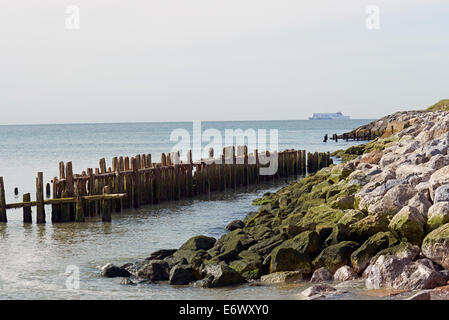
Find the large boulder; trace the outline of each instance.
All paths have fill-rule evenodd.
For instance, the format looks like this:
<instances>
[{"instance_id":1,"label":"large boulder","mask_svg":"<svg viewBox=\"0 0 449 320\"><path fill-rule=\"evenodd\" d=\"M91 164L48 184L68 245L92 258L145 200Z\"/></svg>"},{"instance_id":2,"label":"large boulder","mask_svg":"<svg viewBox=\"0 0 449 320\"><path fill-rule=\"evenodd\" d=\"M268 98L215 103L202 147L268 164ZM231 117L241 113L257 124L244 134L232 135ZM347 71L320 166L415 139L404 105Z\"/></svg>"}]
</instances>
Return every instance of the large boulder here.
<instances>
[{"instance_id":1,"label":"large boulder","mask_svg":"<svg viewBox=\"0 0 449 320\"><path fill-rule=\"evenodd\" d=\"M175 249L160 249L162 250L158 250L152 253L151 253L150 257L149 257L144 260L163 260L173 255L177 250Z\"/></svg>"},{"instance_id":2,"label":"large boulder","mask_svg":"<svg viewBox=\"0 0 449 320\"><path fill-rule=\"evenodd\" d=\"M144 279L148 279L152 281L161 281L168 280L169 278L169 267L167 262L163 260L152 260L147 263L144 264L141 268L137 270L137 276L140 278Z\"/></svg>"},{"instance_id":3,"label":"large boulder","mask_svg":"<svg viewBox=\"0 0 449 320\"><path fill-rule=\"evenodd\" d=\"M245 225L243 221L239 220L235 220L231 222L224 228L229 231L233 231L237 229L241 229L244 228Z\"/></svg>"},{"instance_id":4,"label":"large boulder","mask_svg":"<svg viewBox=\"0 0 449 320\"><path fill-rule=\"evenodd\" d=\"M304 280L304 275L302 272L296 271L285 271L281 272L277 272L262 276L261 279L262 282L271 283L291 283L300 281Z\"/></svg>"},{"instance_id":5,"label":"large boulder","mask_svg":"<svg viewBox=\"0 0 449 320\"><path fill-rule=\"evenodd\" d=\"M382 288L386 288L406 290L431 289L445 284L446 282L444 278L436 271L426 264L419 261L413 262L407 259L401 259L394 256L387 256L381 255L374 264L369 269L366 281L366 287L375 289Z\"/></svg>"},{"instance_id":6,"label":"large boulder","mask_svg":"<svg viewBox=\"0 0 449 320\"><path fill-rule=\"evenodd\" d=\"M302 253L312 256L316 255L320 251L321 247L321 241L320 237L318 233L314 231L305 231L290 239L285 241L278 247L288 248L292 248Z\"/></svg>"},{"instance_id":7,"label":"large boulder","mask_svg":"<svg viewBox=\"0 0 449 320\"><path fill-rule=\"evenodd\" d=\"M310 274L312 271L312 266L310 258L306 255L301 253L293 248L276 248L271 255L270 272L271 273L282 271L299 271L305 274Z\"/></svg>"},{"instance_id":8,"label":"large boulder","mask_svg":"<svg viewBox=\"0 0 449 320\"><path fill-rule=\"evenodd\" d=\"M438 202L431 206L428 211L427 220L428 229L433 230L449 222L449 202L447 201L441 201L443 202Z\"/></svg>"},{"instance_id":9,"label":"large boulder","mask_svg":"<svg viewBox=\"0 0 449 320\"><path fill-rule=\"evenodd\" d=\"M423 217L415 207L405 206L394 216L389 225L390 230L397 233L401 239L401 240L409 242L416 245L420 245L425 235L425 226L426 222Z\"/></svg>"},{"instance_id":10,"label":"large boulder","mask_svg":"<svg viewBox=\"0 0 449 320\"><path fill-rule=\"evenodd\" d=\"M245 282L245 280L239 273L228 266L222 263L218 264L206 265L204 269L205 278L198 283L196 286L213 288L226 286L240 284Z\"/></svg>"},{"instance_id":11,"label":"large boulder","mask_svg":"<svg viewBox=\"0 0 449 320\"><path fill-rule=\"evenodd\" d=\"M233 269L241 274L244 278L249 279L258 279L262 273L262 257L255 253L250 251L243 251L239 256L239 260L232 261L229 266Z\"/></svg>"},{"instance_id":12,"label":"large boulder","mask_svg":"<svg viewBox=\"0 0 449 320\"><path fill-rule=\"evenodd\" d=\"M197 280L197 279L194 275L194 273L193 268L188 266L182 265L177 265L171 269L170 272L169 277L169 281L170 285L186 285L192 282Z\"/></svg>"},{"instance_id":13,"label":"large boulder","mask_svg":"<svg viewBox=\"0 0 449 320\"><path fill-rule=\"evenodd\" d=\"M439 187L443 185L449 184L449 165L444 167L443 167L432 174L429 180L430 190L430 194L432 201L434 198L435 190Z\"/></svg>"},{"instance_id":14,"label":"large boulder","mask_svg":"<svg viewBox=\"0 0 449 320\"><path fill-rule=\"evenodd\" d=\"M180 247L179 250L192 250L194 251L202 249L203 250L207 250L213 247L216 241L216 239L212 237L209 237L201 235L200 236L196 236L191 238Z\"/></svg>"},{"instance_id":15,"label":"large boulder","mask_svg":"<svg viewBox=\"0 0 449 320\"><path fill-rule=\"evenodd\" d=\"M447 184L439 187L435 190L434 203L443 202L448 202L449 200L449 184Z\"/></svg>"},{"instance_id":16,"label":"large boulder","mask_svg":"<svg viewBox=\"0 0 449 320\"><path fill-rule=\"evenodd\" d=\"M335 281L341 281L341 282L345 281L354 280L358 278L358 274L356 273L354 269L349 266L345 265L345 266L340 267L335 273L333 277Z\"/></svg>"},{"instance_id":17,"label":"large boulder","mask_svg":"<svg viewBox=\"0 0 449 320\"><path fill-rule=\"evenodd\" d=\"M424 256L428 258L434 262L442 266L446 269L449 269L449 223L447 223L429 233L425 238L422 244L422 252Z\"/></svg>"},{"instance_id":18,"label":"large boulder","mask_svg":"<svg viewBox=\"0 0 449 320\"><path fill-rule=\"evenodd\" d=\"M337 244L328 247L323 250L313 261L313 265L314 269L325 267L332 273L342 266L347 264L352 253L359 247L358 243L351 241L344 241Z\"/></svg>"},{"instance_id":19,"label":"large boulder","mask_svg":"<svg viewBox=\"0 0 449 320\"><path fill-rule=\"evenodd\" d=\"M382 198L377 202L369 207L369 212L374 213L381 214L389 217L394 215L399 212L400 209L407 205L408 201L414 196L416 192L414 188L410 185L406 184L400 184L395 186L388 190Z\"/></svg>"},{"instance_id":20,"label":"large boulder","mask_svg":"<svg viewBox=\"0 0 449 320\"><path fill-rule=\"evenodd\" d=\"M131 275L129 271L122 267L119 267L110 263L107 264L101 268L101 272L102 276L107 277L113 278L114 277L130 277L130 275Z\"/></svg>"},{"instance_id":21,"label":"large boulder","mask_svg":"<svg viewBox=\"0 0 449 320\"><path fill-rule=\"evenodd\" d=\"M431 158L427 165L430 168L437 170L441 169L441 168L449 165L449 157L440 154Z\"/></svg>"},{"instance_id":22,"label":"large boulder","mask_svg":"<svg viewBox=\"0 0 449 320\"><path fill-rule=\"evenodd\" d=\"M370 264L374 264L378 257L382 255L389 256L394 256L400 259L405 259L411 261L413 260L419 255L420 251L420 247L412 244L408 242L402 242L397 245L384 249L380 251L371 259Z\"/></svg>"},{"instance_id":23,"label":"large boulder","mask_svg":"<svg viewBox=\"0 0 449 320\"><path fill-rule=\"evenodd\" d=\"M426 179L424 180L428 180L431 175L434 171L432 168L427 167L420 165L400 165L396 170L396 175L398 179L407 179L411 177L412 176L416 176Z\"/></svg>"},{"instance_id":24,"label":"large boulder","mask_svg":"<svg viewBox=\"0 0 449 320\"><path fill-rule=\"evenodd\" d=\"M327 269L323 267L319 268L320 269L315 270L312 276L310 281L313 282L321 282L332 281L333 277L331 272Z\"/></svg>"},{"instance_id":25,"label":"large boulder","mask_svg":"<svg viewBox=\"0 0 449 320\"><path fill-rule=\"evenodd\" d=\"M366 241L362 245L362 246L352 253L350 258L352 266L356 272L360 273L369 265L371 258L377 254L378 252L395 244L397 241L391 232L380 232L375 235L371 237Z\"/></svg>"},{"instance_id":26,"label":"large boulder","mask_svg":"<svg viewBox=\"0 0 449 320\"><path fill-rule=\"evenodd\" d=\"M325 284L316 284L318 285L314 285L301 292L302 295L306 297L310 297L318 295L328 294L331 293L335 293L337 290L329 285Z\"/></svg>"},{"instance_id":27,"label":"large boulder","mask_svg":"<svg viewBox=\"0 0 449 320\"><path fill-rule=\"evenodd\" d=\"M370 237L380 232L386 231L390 230L388 228L389 221L387 217L381 214L373 214L367 216L359 221L350 225L349 228L349 238L354 241L361 243L365 241Z\"/></svg>"}]
</instances>

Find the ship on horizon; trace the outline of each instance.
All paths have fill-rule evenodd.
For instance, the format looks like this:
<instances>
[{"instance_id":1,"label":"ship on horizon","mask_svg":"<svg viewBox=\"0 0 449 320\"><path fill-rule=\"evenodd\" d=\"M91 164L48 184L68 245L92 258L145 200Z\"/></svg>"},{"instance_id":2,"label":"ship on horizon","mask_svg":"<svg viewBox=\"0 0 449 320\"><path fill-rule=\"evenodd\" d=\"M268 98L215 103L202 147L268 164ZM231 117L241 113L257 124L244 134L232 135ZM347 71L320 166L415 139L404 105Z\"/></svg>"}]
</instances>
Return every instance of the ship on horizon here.
<instances>
[{"instance_id":1,"label":"ship on horizon","mask_svg":"<svg viewBox=\"0 0 449 320\"><path fill-rule=\"evenodd\" d=\"M334 113L313 113L312 117L309 117L309 120L350 120L350 116L346 116L341 113L343 112L338 112Z\"/></svg>"}]
</instances>

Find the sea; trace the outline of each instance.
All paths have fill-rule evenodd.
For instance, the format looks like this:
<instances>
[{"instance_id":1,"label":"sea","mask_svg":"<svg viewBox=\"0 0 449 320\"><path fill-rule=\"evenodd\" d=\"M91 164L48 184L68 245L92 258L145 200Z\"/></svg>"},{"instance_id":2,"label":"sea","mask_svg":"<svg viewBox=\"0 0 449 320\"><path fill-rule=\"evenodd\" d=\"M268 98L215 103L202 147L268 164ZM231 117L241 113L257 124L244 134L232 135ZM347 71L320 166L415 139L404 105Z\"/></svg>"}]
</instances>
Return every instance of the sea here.
<instances>
[{"instance_id":1,"label":"sea","mask_svg":"<svg viewBox=\"0 0 449 320\"><path fill-rule=\"evenodd\" d=\"M266 192L272 192L287 184L287 179L274 182L225 192L218 192L198 197L127 210L120 214L113 214L112 223L102 223L99 219L83 223L46 224L42 225L22 223L22 210L8 210L8 222L0 225L0 299L249 299L299 299L298 293L309 284L281 285L268 287L249 284L231 288L209 289L188 287L174 287L164 283L155 284L143 283L136 286L121 285L119 278L101 278L99 267L108 263L119 265L148 257L153 251L164 248L176 248L193 236L201 234L218 238L226 232L225 227L230 221L243 218L250 212L257 209L250 203ZM195 124L191 122L28 125L0 125L0 175L4 178L7 203L20 202L24 193L30 192L34 198L36 172L42 172L47 183L59 173L58 162L72 161L75 174L87 168L98 167L99 159L105 157L109 167L112 157L151 153L153 162L157 161L162 153L172 151L178 142L173 137L180 132L189 133L193 138ZM201 122L201 132L220 132L225 140L226 130L252 130L267 133L268 142L270 130L276 130L278 150L295 148L310 151L333 151L346 148L359 142L338 140L323 142L324 135L340 134L370 122L371 119L330 121L324 120L247 121ZM350 292L360 299L366 297L356 292L363 291L363 284L355 284ZM51 208L46 208L48 222L50 219ZM18 194L14 195L14 188L18 188ZM33 222L36 215L33 209Z\"/></svg>"}]
</instances>

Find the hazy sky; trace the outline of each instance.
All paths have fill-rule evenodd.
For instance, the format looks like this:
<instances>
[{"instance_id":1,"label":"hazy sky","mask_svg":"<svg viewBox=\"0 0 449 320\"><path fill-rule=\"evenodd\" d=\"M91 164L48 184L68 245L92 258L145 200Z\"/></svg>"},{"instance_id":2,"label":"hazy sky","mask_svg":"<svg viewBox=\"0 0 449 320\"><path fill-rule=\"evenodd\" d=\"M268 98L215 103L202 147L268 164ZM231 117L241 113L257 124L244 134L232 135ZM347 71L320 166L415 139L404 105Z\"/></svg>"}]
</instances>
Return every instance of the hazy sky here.
<instances>
[{"instance_id":1,"label":"hazy sky","mask_svg":"<svg viewBox=\"0 0 449 320\"><path fill-rule=\"evenodd\" d=\"M301 1L297 0L74 0L0 0L0 124L146 121L268 119L303 119L315 112L342 112L356 118L374 118L399 110L425 107L443 98L449 98L449 4L447 0L383 0L348 0L344 1L326 0ZM380 10L380 30L366 29L366 5L377 5ZM67 8L70 4L79 7L80 29L70 30L66 27Z\"/></svg>"}]
</instances>

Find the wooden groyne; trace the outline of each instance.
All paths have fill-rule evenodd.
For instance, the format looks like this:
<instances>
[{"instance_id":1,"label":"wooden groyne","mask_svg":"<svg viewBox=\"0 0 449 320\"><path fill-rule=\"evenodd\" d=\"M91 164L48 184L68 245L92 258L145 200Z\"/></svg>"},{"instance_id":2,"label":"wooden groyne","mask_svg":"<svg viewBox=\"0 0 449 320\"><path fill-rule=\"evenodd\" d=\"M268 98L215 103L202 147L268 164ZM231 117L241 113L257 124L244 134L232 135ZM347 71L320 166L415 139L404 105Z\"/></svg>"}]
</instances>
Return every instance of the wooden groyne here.
<instances>
[{"instance_id":1,"label":"wooden groyne","mask_svg":"<svg viewBox=\"0 0 449 320\"><path fill-rule=\"evenodd\" d=\"M209 158L193 162L191 150L187 154L187 161L181 161L179 151L161 155L160 162L153 162L151 154L140 154L133 157L112 157L111 167L107 167L105 158L100 159L98 168L88 168L79 174L73 174L72 162L59 162L59 177L55 177L45 187L47 198L52 194L52 199L44 199L44 186L43 173L39 172L36 179L36 200L32 201L29 193L23 194L23 202L6 204L4 182L0 176L0 222L7 222L6 209L23 208L23 222L32 223L31 208L36 206L36 223L46 223L45 205L51 205L51 219L52 223L71 222L84 222L86 217L101 216L103 222L111 222L111 213L126 209L186 198L218 191L224 191L285 177L303 175L315 172L331 164L330 153L308 153L304 150L287 150L275 153L254 151L249 154L246 146L236 147L225 147L219 157L214 157L214 149L209 149ZM277 169L273 175L261 174L261 169L270 167L270 161L277 161Z\"/></svg>"},{"instance_id":2,"label":"wooden groyne","mask_svg":"<svg viewBox=\"0 0 449 320\"><path fill-rule=\"evenodd\" d=\"M376 139L378 137L382 136L383 132L375 131L373 131L369 129L366 130L346 133L344 133L339 135L335 133L330 137L326 134L324 137L323 142L327 142L329 140L327 139L333 140L338 143L338 140L351 141L368 141Z\"/></svg>"}]
</instances>

